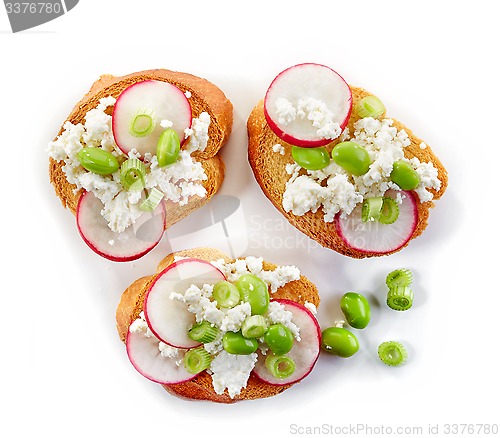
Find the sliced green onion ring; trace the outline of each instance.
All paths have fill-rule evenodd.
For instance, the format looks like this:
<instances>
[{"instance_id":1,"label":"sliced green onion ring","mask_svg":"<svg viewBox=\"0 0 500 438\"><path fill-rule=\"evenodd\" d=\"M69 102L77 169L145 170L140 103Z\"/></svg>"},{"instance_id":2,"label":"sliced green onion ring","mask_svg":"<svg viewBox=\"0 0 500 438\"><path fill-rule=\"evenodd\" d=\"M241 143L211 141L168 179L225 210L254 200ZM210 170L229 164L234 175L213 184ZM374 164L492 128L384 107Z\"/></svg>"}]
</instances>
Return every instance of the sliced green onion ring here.
<instances>
[{"instance_id":1,"label":"sliced green onion ring","mask_svg":"<svg viewBox=\"0 0 500 438\"><path fill-rule=\"evenodd\" d=\"M266 357L265 365L269 372L275 377L280 379L284 379L290 377L294 373L295 369L295 362L287 356L278 356L271 354Z\"/></svg>"},{"instance_id":2,"label":"sliced green onion ring","mask_svg":"<svg viewBox=\"0 0 500 438\"><path fill-rule=\"evenodd\" d=\"M199 347L194 349L188 350L185 354L183 360L184 366L189 373L193 374L197 374L203 371L209 367L211 363L212 359L211 355L203 347Z\"/></svg>"},{"instance_id":3,"label":"sliced green onion ring","mask_svg":"<svg viewBox=\"0 0 500 438\"><path fill-rule=\"evenodd\" d=\"M395 286L397 287L390 288L387 295L387 304L391 309L399 311L404 311L409 309L412 307L414 296L412 289L406 286Z\"/></svg>"},{"instance_id":4,"label":"sliced green onion ring","mask_svg":"<svg viewBox=\"0 0 500 438\"><path fill-rule=\"evenodd\" d=\"M385 111L385 106L376 96L370 95L363 98L357 102L354 109L357 115L362 118L368 117L377 118L381 116Z\"/></svg>"},{"instance_id":5,"label":"sliced green onion ring","mask_svg":"<svg viewBox=\"0 0 500 438\"><path fill-rule=\"evenodd\" d=\"M146 169L144 163L140 160L136 158L132 158L127 160L122 164L120 172L120 180L125 189L130 190L142 190L145 186L145 181Z\"/></svg>"},{"instance_id":6,"label":"sliced green onion ring","mask_svg":"<svg viewBox=\"0 0 500 438\"><path fill-rule=\"evenodd\" d=\"M193 326L188 332L188 337L193 340L205 344L214 341L219 333L219 329L207 321L204 321L200 323Z\"/></svg>"},{"instance_id":7,"label":"sliced green onion ring","mask_svg":"<svg viewBox=\"0 0 500 438\"><path fill-rule=\"evenodd\" d=\"M389 366L399 366L403 365L406 361L408 356L407 351L403 344L395 341L386 341L379 345L378 350L378 355L381 360L385 364Z\"/></svg>"},{"instance_id":8,"label":"sliced green onion ring","mask_svg":"<svg viewBox=\"0 0 500 438\"><path fill-rule=\"evenodd\" d=\"M240 293L237 287L228 281L224 280L217 282L214 286L212 294L213 299L217 302L219 308L231 308L236 306L240 301Z\"/></svg>"},{"instance_id":9,"label":"sliced green onion ring","mask_svg":"<svg viewBox=\"0 0 500 438\"><path fill-rule=\"evenodd\" d=\"M378 220L380 223L388 225L395 222L399 216L399 207L394 199L389 197L383 197L383 203L380 216Z\"/></svg>"},{"instance_id":10,"label":"sliced green onion ring","mask_svg":"<svg viewBox=\"0 0 500 438\"><path fill-rule=\"evenodd\" d=\"M159 205L164 196L164 193L157 189L158 188L153 187L146 198L139 206L139 207L142 211L151 212Z\"/></svg>"},{"instance_id":11,"label":"sliced green onion ring","mask_svg":"<svg viewBox=\"0 0 500 438\"><path fill-rule=\"evenodd\" d=\"M242 335L246 338L254 339L259 338L264 335L267 329L266 319L261 315L253 315L246 318L243 322L241 327Z\"/></svg>"},{"instance_id":12,"label":"sliced green onion ring","mask_svg":"<svg viewBox=\"0 0 500 438\"><path fill-rule=\"evenodd\" d=\"M413 279L413 275L411 271L407 269L398 269L389 273L386 278L386 283L389 288L393 288L399 286L410 286Z\"/></svg>"},{"instance_id":13,"label":"sliced green onion ring","mask_svg":"<svg viewBox=\"0 0 500 438\"><path fill-rule=\"evenodd\" d=\"M362 208L362 220L363 222L379 220L382 211L383 203L384 202L382 197L377 197L373 198L366 199L363 203Z\"/></svg>"},{"instance_id":14,"label":"sliced green onion ring","mask_svg":"<svg viewBox=\"0 0 500 438\"><path fill-rule=\"evenodd\" d=\"M154 111L149 109L139 109L130 120L129 128L129 132L132 136L141 138L149 135L154 130L156 123L156 117Z\"/></svg>"}]
</instances>

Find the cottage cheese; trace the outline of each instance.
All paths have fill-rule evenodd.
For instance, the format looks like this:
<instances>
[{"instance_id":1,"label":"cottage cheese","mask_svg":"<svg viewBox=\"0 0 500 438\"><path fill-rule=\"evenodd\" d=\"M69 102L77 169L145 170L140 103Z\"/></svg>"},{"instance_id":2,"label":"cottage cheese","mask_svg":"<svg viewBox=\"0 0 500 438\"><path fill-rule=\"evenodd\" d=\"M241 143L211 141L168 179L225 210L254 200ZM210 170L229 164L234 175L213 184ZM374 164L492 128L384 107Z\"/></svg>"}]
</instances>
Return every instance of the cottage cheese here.
<instances>
[{"instance_id":1,"label":"cottage cheese","mask_svg":"<svg viewBox=\"0 0 500 438\"><path fill-rule=\"evenodd\" d=\"M161 356L168 358L177 358L179 355L180 349L171 346L160 341L158 346Z\"/></svg>"},{"instance_id":2,"label":"cottage cheese","mask_svg":"<svg viewBox=\"0 0 500 438\"><path fill-rule=\"evenodd\" d=\"M210 115L206 112L202 112L199 117L193 119L191 128L187 128L185 131L185 136L188 140L185 149L187 152L192 153L196 151L200 151L203 152L206 148L208 143L209 137L208 133L210 122Z\"/></svg>"},{"instance_id":3,"label":"cottage cheese","mask_svg":"<svg viewBox=\"0 0 500 438\"><path fill-rule=\"evenodd\" d=\"M304 303L304 307L305 307L315 316L317 316L317 306L312 303L307 301Z\"/></svg>"},{"instance_id":4,"label":"cottage cheese","mask_svg":"<svg viewBox=\"0 0 500 438\"><path fill-rule=\"evenodd\" d=\"M272 149L274 150L272 151L279 153L281 155L285 155L285 150L283 145L279 144L275 144Z\"/></svg>"},{"instance_id":5,"label":"cottage cheese","mask_svg":"<svg viewBox=\"0 0 500 438\"><path fill-rule=\"evenodd\" d=\"M97 107L89 111L85 116L85 122L74 125L68 121L63 125L63 131L54 142L50 142L47 149L50 157L64 163L62 169L69 183L75 185L75 192L81 189L92 192L105 205L101 213L112 231L120 233L135 222L143 212L138 208L143 194L139 191L126 191L120 181L120 171L104 176L89 172L82 167L77 158L78 152L84 147L99 147L112 153L121 164L128 158L136 158L140 155L135 151L131 151L127 156L117 147L112 134L112 117L105 113L107 108L114 105L117 100L112 97L101 98ZM193 119L192 127L186 134L188 139L176 162L171 165L160 168L154 155L146 154L143 158L147 170L146 181L146 189L156 187L164 193L166 199L184 206L192 196L206 197L206 191L202 184L207 178L202 165L192 159L191 153L204 150L208 142L208 130L210 119L209 113L201 113L199 117ZM169 120L163 120L161 124L168 126Z\"/></svg>"},{"instance_id":6,"label":"cottage cheese","mask_svg":"<svg viewBox=\"0 0 500 438\"><path fill-rule=\"evenodd\" d=\"M212 375L212 381L214 389L217 394L223 394L227 388L230 397L233 398L240 393L242 389L246 387L250 374L254 367L258 357L256 353L245 355L233 355L223 350L214 358L209 369Z\"/></svg>"},{"instance_id":7,"label":"cottage cheese","mask_svg":"<svg viewBox=\"0 0 500 438\"><path fill-rule=\"evenodd\" d=\"M135 334L143 334L147 337L149 338L153 336L154 336L150 329L149 328L147 322L146 323L144 312L141 312L138 318L134 321L132 323L129 328L130 332L134 333Z\"/></svg>"},{"instance_id":8,"label":"cottage cheese","mask_svg":"<svg viewBox=\"0 0 500 438\"><path fill-rule=\"evenodd\" d=\"M292 312L285 310L285 305L275 301L269 302L269 306L265 316L270 324L281 324L289 328L292 333L298 342L300 340L300 330L292 321L293 316Z\"/></svg>"},{"instance_id":9,"label":"cottage cheese","mask_svg":"<svg viewBox=\"0 0 500 438\"><path fill-rule=\"evenodd\" d=\"M278 117L278 122L285 126L289 125L299 119L304 120L308 120L314 128L317 128L316 134L319 138L332 139L338 138L341 133L340 125L335 120L335 114L329 109L325 103L318 99L310 97L306 99L299 99L296 106L286 98L277 98L275 104L276 113Z\"/></svg>"},{"instance_id":10,"label":"cottage cheese","mask_svg":"<svg viewBox=\"0 0 500 438\"><path fill-rule=\"evenodd\" d=\"M271 293L275 293L278 289L287 283L296 280L300 279L300 270L294 266L279 266L272 270L263 270L263 258L258 258L249 256L243 259L239 259L232 263L225 263L223 259L210 262L216 267L221 270L229 281L234 281L244 274L253 274L265 282L270 288Z\"/></svg>"},{"instance_id":11,"label":"cottage cheese","mask_svg":"<svg viewBox=\"0 0 500 438\"><path fill-rule=\"evenodd\" d=\"M303 169L296 163L286 165L286 172L291 176L287 182L282 202L284 210L300 216L310 211L314 213L322 208L325 222L332 222L336 214L340 212L343 217L349 215L359 203L368 198L382 196L390 189L400 191L399 187L389 179L395 161L403 160L412 164L420 177L420 182L415 191L423 203L432 200L433 196L429 188L439 190L441 183L438 177L437 169L430 163L421 163L417 158L407 159L404 155L404 148L410 145L410 139L404 130L398 131L393 125L393 120L387 118L380 121L370 117L358 120L354 125L354 132L351 137L348 129L342 133L342 140L350 140L362 146L367 150L372 162L367 173L360 176L354 176L350 175L333 161L324 169L317 171L311 171Z\"/></svg>"}]
</instances>

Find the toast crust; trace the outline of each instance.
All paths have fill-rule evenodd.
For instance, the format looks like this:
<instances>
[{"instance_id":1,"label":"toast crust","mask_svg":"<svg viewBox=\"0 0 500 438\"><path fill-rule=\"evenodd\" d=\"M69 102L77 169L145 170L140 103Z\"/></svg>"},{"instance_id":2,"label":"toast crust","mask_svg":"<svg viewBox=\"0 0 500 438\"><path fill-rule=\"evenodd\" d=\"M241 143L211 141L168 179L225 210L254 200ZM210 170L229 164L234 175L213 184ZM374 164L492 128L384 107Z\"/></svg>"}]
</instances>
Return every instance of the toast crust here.
<instances>
[{"instance_id":1,"label":"toast crust","mask_svg":"<svg viewBox=\"0 0 500 438\"><path fill-rule=\"evenodd\" d=\"M378 253L360 251L347 246L341 237L337 232L335 222L326 223L323 218L323 213L321 207L316 213L308 212L301 216L285 211L282 204L283 196L289 176L285 169L286 164L294 162L291 153L291 146L276 136L267 123L264 114L264 100L261 100L252 111L247 122L248 138L248 159L257 182L261 187L265 195L290 223L302 232L322 245L352 258L361 258L386 255ZM428 189L434 194L434 200L439 199L445 192L448 182L447 171L428 145L425 149L419 148L422 140L400 122L393 119L393 126L399 130L404 129L408 135L411 144L404 148L405 158L417 157L420 161L431 162L438 171L438 176L441 182L441 190ZM402 247L390 253L396 252L408 245L410 241L422 234L428 224L429 212L434 206L433 200L423 203L417 202L418 212L418 221L416 229L410 240ZM350 86L353 99L353 106L364 97L372 94L361 88ZM274 152L272 146L278 143L284 145L285 151L284 155ZM354 131L353 125L359 118L354 112L350 118L348 125L350 132ZM337 139L325 147L330 151L341 139Z\"/></svg>"},{"instance_id":2,"label":"toast crust","mask_svg":"<svg viewBox=\"0 0 500 438\"><path fill-rule=\"evenodd\" d=\"M84 97L77 103L68 116L66 120L74 124L84 123L86 113L97 106L101 98L111 96L117 98L125 88L135 83L147 80L159 80L171 83L183 91L191 94L189 99L194 117L198 117L201 112L206 112L210 115L209 138L206 149L202 152L194 152L192 155L195 160L201 162L208 180L202 182L207 192L204 198L193 196L186 205L180 206L174 203L170 203L174 208L167 208L166 228L174 224L205 204L219 189L224 178L225 169L224 164L218 153L221 148L228 139L232 129L233 117L233 107L231 103L219 88L207 80L187 73L177 72L164 69L153 69L122 76L102 75L91 87ZM62 168L64 164L49 157L49 178L64 207L70 210L75 216L79 199L84 190L76 190L76 186L68 182ZM62 126L56 138L64 131Z\"/></svg>"},{"instance_id":3,"label":"toast crust","mask_svg":"<svg viewBox=\"0 0 500 438\"><path fill-rule=\"evenodd\" d=\"M174 262L174 256L189 257L210 261L222 259L226 262L232 261L228 256L215 249L207 248L197 248L169 254L159 263L156 274L138 279L127 288L123 293L116 312L116 324L119 336L124 344L131 323L138 318L143 309L144 301L148 288L162 270ZM183 398L198 400L204 400L222 403L232 403L238 401L269 397L279 394L294 385L275 386L264 383L251 374L246 387L232 400L227 393L220 395L214 392L211 376L207 372L203 372L191 381L182 383L162 386L170 393ZM303 304L307 301L318 306L320 301L318 292L314 284L301 275L300 279L289 283L278 289L271 297L277 299L289 299ZM275 269L276 265L265 261L262 268L269 270Z\"/></svg>"}]
</instances>

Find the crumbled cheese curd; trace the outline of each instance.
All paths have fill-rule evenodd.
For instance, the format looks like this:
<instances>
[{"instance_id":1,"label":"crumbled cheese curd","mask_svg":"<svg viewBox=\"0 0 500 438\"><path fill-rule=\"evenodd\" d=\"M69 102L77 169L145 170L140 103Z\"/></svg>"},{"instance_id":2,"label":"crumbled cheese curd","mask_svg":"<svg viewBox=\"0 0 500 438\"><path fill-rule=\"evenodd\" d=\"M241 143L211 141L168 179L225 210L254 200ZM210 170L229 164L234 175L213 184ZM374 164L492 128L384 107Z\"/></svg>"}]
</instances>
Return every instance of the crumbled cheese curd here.
<instances>
[{"instance_id":1,"label":"crumbled cheese curd","mask_svg":"<svg viewBox=\"0 0 500 438\"><path fill-rule=\"evenodd\" d=\"M149 328L145 319L144 312L141 312L138 318L132 322L132 323L129 328L130 332L131 332L135 334L143 334L147 337L150 338L148 337L154 336L153 335Z\"/></svg>"},{"instance_id":2,"label":"crumbled cheese curd","mask_svg":"<svg viewBox=\"0 0 500 438\"><path fill-rule=\"evenodd\" d=\"M271 293L275 293L278 289L287 283L296 280L300 279L300 270L294 266L279 266L274 269L269 271L263 269L263 258L258 258L250 256L243 259L238 259L232 263L225 263L223 259L210 262L224 274L229 281L234 281L244 274L253 274L265 282L270 287Z\"/></svg>"},{"instance_id":3,"label":"crumbled cheese curd","mask_svg":"<svg viewBox=\"0 0 500 438\"><path fill-rule=\"evenodd\" d=\"M192 122L191 128L187 128L185 131L185 136L188 140L186 145L185 150L190 153L197 151L203 152L206 148L208 143L209 137L208 133L210 122L210 115L206 112L202 112L198 118L194 118Z\"/></svg>"},{"instance_id":4,"label":"crumbled cheese curd","mask_svg":"<svg viewBox=\"0 0 500 438\"><path fill-rule=\"evenodd\" d=\"M289 328L292 333L297 341L300 341L300 330L292 321L293 316L292 312L285 310L285 305L275 301L269 302L269 306L265 316L270 324L281 324Z\"/></svg>"},{"instance_id":5,"label":"crumbled cheese curd","mask_svg":"<svg viewBox=\"0 0 500 438\"><path fill-rule=\"evenodd\" d=\"M306 99L299 99L296 106L286 98L277 98L275 104L276 113L278 117L278 122L283 125L286 126L294 122L298 119L310 121L311 125L315 128L317 128L316 135L321 138L329 139L333 140L341 135L342 131L339 124L333 120L336 118L334 112L329 109L325 103L318 99L310 97Z\"/></svg>"},{"instance_id":6,"label":"crumbled cheese curd","mask_svg":"<svg viewBox=\"0 0 500 438\"><path fill-rule=\"evenodd\" d=\"M227 389L230 397L233 398L241 393L241 390L246 387L250 374L254 367L257 361L258 355L254 353L247 355L233 355L223 350L214 358L210 366L210 372L212 376L212 381L215 392L220 395Z\"/></svg>"},{"instance_id":7,"label":"crumbled cheese curd","mask_svg":"<svg viewBox=\"0 0 500 438\"><path fill-rule=\"evenodd\" d=\"M78 152L84 147L99 147L113 154L121 164L128 158L139 158L139 154L132 149L127 156L116 145L112 132L112 117L106 113L106 109L114 105L117 99L111 97L106 97L101 99L97 107L87 112L84 123L74 124L68 121L63 126L63 131L54 141L49 143L47 151L54 160L64 162L62 169L69 183L75 185L75 191L82 189L93 193L104 205L101 213L112 231L120 233L135 222L143 212L139 208L143 192L125 190L120 181L120 170L111 175L98 175L88 171L81 166L77 156ZM208 142L208 127L210 123L210 116L205 112L193 119L192 128L186 134L186 146L182 149L176 162L168 166L160 168L155 155L146 154L143 158L147 170L146 179L146 190L156 187L164 193L166 199L184 206L192 196L206 197L206 191L202 184L207 178L202 165L192 159L191 153L204 150ZM166 127L171 126L171 122L163 119L160 124Z\"/></svg>"},{"instance_id":8,"label":"crumbled cheese curd","mask_svg":"<svg viewBox=\"0 0 500 438\"><path fill-rule=\"evenodd\" d=\"M285 151L284 146L278 143L279 144L275 144L272 149L274 150L272 151L279 153L281 155L285 155Z\"/></svg>"},{"instance_id":9,"label":"crumbled cheese curd","mask_svg":"<svg viewBox=\"0 0 500 438\"><path fill-rule=\"evenodd\" d=\"M173 122L167 119L164 119L160 121L160 126L165 129L172 128L173 124Z\"/></svg>"},{"instance_id":10,"label":"crumbled cheese curd","mask_svg":"<svg viewBox=\"0 0 500 438\"><path fill-rule=\"evenodd\" d=\"M175 358L179 356L179 353L180 349L171 346L160 341L159 344L159 349L161 356L168 358Z\"/></svg>"},{"instance_id":11,"label":"crumbled cheese curd","mask_svg":"<svg viewBox=\"0 0 500 438\"><path fill-rule=\"evenodd\" d=\"M325 222L332 222L336 214L340 212L343 218L349 215L359 203L368 198L382 196L389 190L401 190L390 178L394 162L399 160L403 160L411 163L419 175L421 181L415 191L419 197L421 202L431 201L433 196L429 188L439 190L441 183L438 177L437 169L430 163L421 163L417 158L407 159L404 155L404 148L410 145L410 139L404 130L399 131L393 125L393 120L388 118L380 120L369 117L358 120L354 125L354 132L351 137L348 128L342 134L342 140L350 140L362 146L367 150L372 162L367 173L360 176L352 176L333 161L324 169L316 171L304 170L297 163L287 164L286 171L290 176L283 197L282 204L285 211L300 216L310 211L314 213L322 208Z\"/></svg>"},{"instance_id":12,"label":"crumbled cheese curd","mask_svg":"<svg viewBox=\"0 0 500 438\"><path fill-rule=\"evenodd\" d=\"M317 309L316 305L308 301L307 300L304 304L304 308L305 306L315 317L317 314Z\"/></svg>"}]
</instances>

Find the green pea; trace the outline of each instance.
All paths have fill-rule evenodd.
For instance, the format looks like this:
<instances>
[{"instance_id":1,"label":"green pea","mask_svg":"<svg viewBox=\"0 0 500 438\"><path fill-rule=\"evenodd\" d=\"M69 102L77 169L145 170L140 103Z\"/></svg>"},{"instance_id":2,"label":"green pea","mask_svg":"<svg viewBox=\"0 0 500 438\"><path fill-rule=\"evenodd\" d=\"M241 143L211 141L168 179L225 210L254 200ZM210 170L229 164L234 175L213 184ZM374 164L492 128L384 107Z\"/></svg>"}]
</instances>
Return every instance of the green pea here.
<instances>
[{"instance_id":1,"label":"green pea","mask_svg":"<svg viewBox=\"0 0 500 438\"><path fill-rule=\"evenodd\" d=\"M365 148L351 141L341 142L334 147L332 151L332 158L334 162L343 168L349 173L353 175L358 176L365 174L369 169L371 162L370 156Z\"/></svg>"},{"instance_id":2,"label":"green pea","mask_svg":"<svg viewBox=\"0 0 500 438\"><path fill-rule=\"evenodd\" d=\"M348 324L352 327L358 329L363 329L370 323L370 306L366 298L361 294L353 292L348 292L341 297L340 306Z\"/></svg>"},{"instance_id":3,"label":"green pea","mask_svg":"<svg viewBox=\"0 0 500 438\"><path fill-rule=\"evenodd\" d=\"M325 168L330 162L330 156L328 152L325 147L313 148L305 148L294 146L292 148L292 156L295 162L305 169L310 170L319 170Z\"/></svg>"},{"instance_id":4,"label":"green pea","mask_svg":"<svg viewBox=\"0 0 500 438\"><path fill-rule=\"evenodd\" d=\"M250 303L252 315L263 315L267 310L269 303L269 296L268 287L266 283L255 275L249 274L244 274L234 283L239 290L241 301Z\"/></svg>"},{"instance_id":5,"label":"green pea","mask_svg":"<svg viewBox=\"0 0 500 438\"><path fill-rule=\"evenodd\" d=\"M109 152L103 149L95 147L85 147L80 150L77 155L77 158L82 166L89 171L101 175L108 175L117 171L119 167L119 163L116 157Z\"/></svg>"},{"instance_id":6,"label":"green pea","mask_svg":"<svg viewBox=\"0 0 500 438\"><path fill-rule=\"evenodd\" d=\"M294 337L292 333L289 328L281 324L274 324L269 327L264 337L264 340L268 345L271 350L275 355L279 356L283 355L287 353L292 349L294 342Z\"/></svg>"},{"instance_id":7,"label":"green pea","mask_svg":"<svg viewBox=\"0 0 500 438\"><path fill-rule=\"evenodd\" d=\"M415 189L418 185L420 181L419 175L412 166L411 164L405 161L401 160L402 161L396 161L393 166L393 169L390 175L391 180L399 186L403 190L411 190Z\"/></svg>"},{"instance_id":8,"label":"green pea","mask_svg":"<svg viewBox=\"0 0 500 438\"><path fill-rule=\"evenodd\" d=\"M359 343L355 335L348 330L340 327L331 327L326 329L322 333L322 349L329 353L345 358L353 356L359 349Z\"/></svg>"},{"instance_id":9,"label":"green pea","mask_svg":"<svg viewBox=\"0 0 500 438\"><path fill-rule=\"evenodd\" d=\"M158 165L161 167L172 164L176 161L180 151L180 140L178 135L176 131L172 129L167 129L163 131L159 138L157 148L157 155Z\"/></svg>"},{"instance_id":10,"label":"green pea","mask_svg":"<svg viewBox=\"0 0 500 438\"><path fill-rule=\"evenodd\" d=\"M223 337L222 341L224 350L231 354L246 355L253 353L257 350L258 346L258 341L255 339L248 339L243 336L240 332L227 332Z\"/></svg>"}]
</instances>

